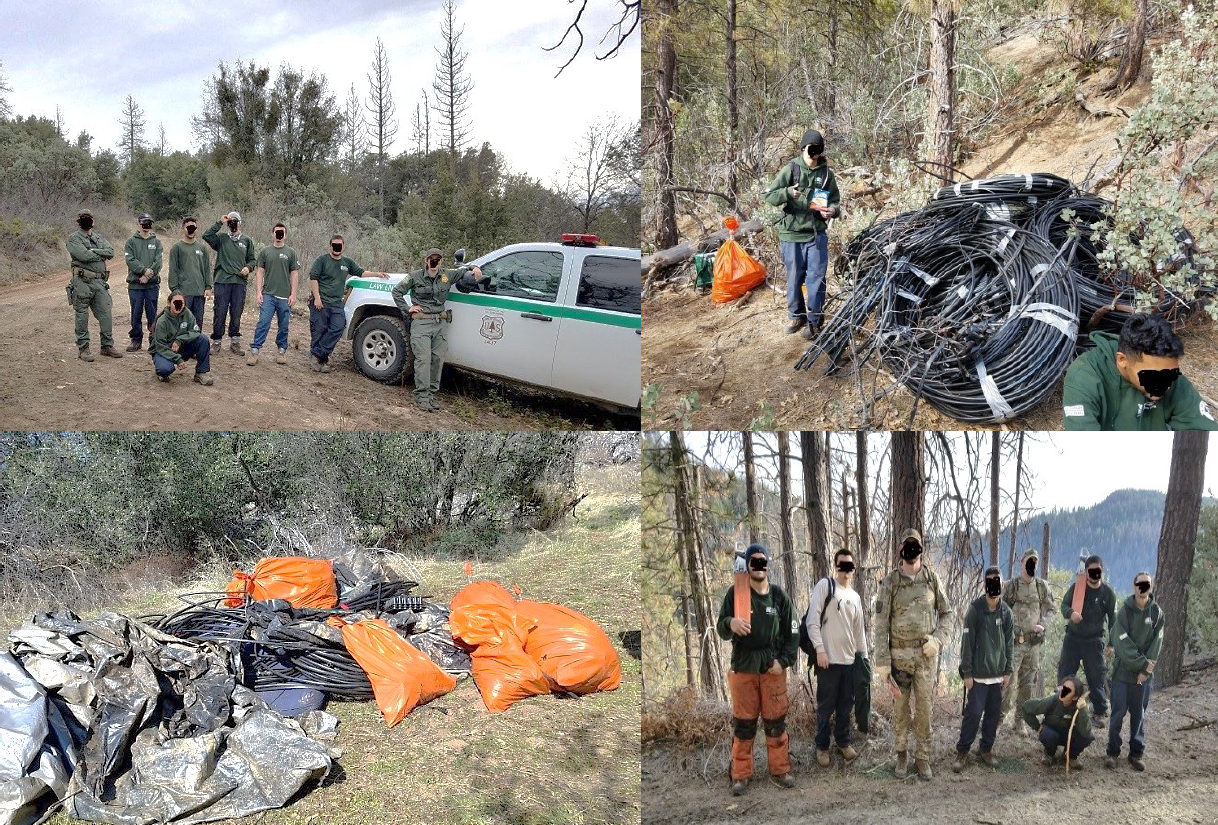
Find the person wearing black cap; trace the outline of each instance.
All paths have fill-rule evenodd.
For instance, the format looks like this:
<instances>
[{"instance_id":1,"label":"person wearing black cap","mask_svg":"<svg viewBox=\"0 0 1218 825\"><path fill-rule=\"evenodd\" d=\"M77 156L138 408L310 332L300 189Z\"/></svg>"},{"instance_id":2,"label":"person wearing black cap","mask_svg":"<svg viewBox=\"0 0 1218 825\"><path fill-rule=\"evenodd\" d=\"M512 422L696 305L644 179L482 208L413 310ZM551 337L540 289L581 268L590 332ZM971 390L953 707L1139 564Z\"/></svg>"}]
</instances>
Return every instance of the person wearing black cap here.
<instances>
[{"instance_id":1,"label":"person wearing black cap","mask_svg":"<svg viewBox=\"0 0 1218 825\"><path fill-rule=\"evenodd\" d=\"M734 616L734 588L729 587L725 594L716 627L719 637L732 643L729 681L734 721L731 767L732 793L737 796L744 792L753 773L753 746L760 715L766 732L768 767L772 781L784 788L793 788L786 719L789 704L786 669L795 665L799 648L798 620L789 598L781 587L768 581L769 552L764 545L751 544L743 555L748 568L751 606L749 619Z\"/></svg>"},{"instance_id":2,"label":"person wearing black cap","mask_svg":"<svg viewBox=\"0 0 1218 825\"><path fill-rule=\"evenodd\" d=\"M195 216L189 215L182 218L183 238L170 249L168 271L168 285L171 292L178 291L184 296L188 309L202 328L206 299L212 296L213 273L207 245L200 243L197 235L198 221Z\"/></svg>"},{"instance_id":3,"label":"person wearing black cap","mask_svg":"<svg viewBox=\"0 0 1218 825\"><path fill-rule=\"evenodd\" d=\"M440 269L443 258L440 248L430 248L424 256L425 267L409 274L394 287L391 295L399 309L410 322L410 338L414 361L414 399L417 406L426 412L440 409L434 397L438 391L444 359L447 349L447 325L452 317L444 311L444 305L452 288L462 281L486 282L479 267L464 269Z\"/></svg>"},{"instance_id":4,"label":"person wearing black cap","mask_svg":"<svg viewBox=\"0 0 1218 825\"><path fill-rule=\"evenodd\" d=\"M1084 561L1087 577L1082 614L1074 612L1072 608L1076 583L1072 582L1065 592L1061 604L1061 614L1068 620L1058 665L1058 680L1075 675L1081 662L1090 693L1094 719L1098 722L1104 721L1108 710L1106 683L1105 658L1112 656L1113 648L1104 644L1109 638L1115 621L1116 597L1111 587L1103 580L1103 562L1099 555L1091 555Z\"/></svg>"},{"instance_id":5,"label":"person wearing black cap","mask_svg":"<svg viewBox=\"0 0 1218 825\"><path fill-rule=\"evenodd\" d=\"M90 363L96 359L89 351L88 317L91 310L100 327L101 355L120 359L123 355L113 348L112 325L112 300L108 290L108 272L106 261L113 257L114 249L110 242L94 230L94 221L90 209L81 209L77 221L80 229L67 238L66 247L71 257L71 282L67 288L69 300L75 311L75 334L79 359Z\"/></svg>"},{"instance_id":6,"label":"person wearing black cap","mask_svg":"<svg viewBox=\"0 0 1218 825\"><path fill-rule=\"evenodd\" d=\"M782 208L785 214L779 229L780 246L788 280L787 286L788 334L803 330L803 337L809 339L819 330L825 297L828 256L827 235L828 220L841 215L840 195L835 177L824 154L824 139L820 132L808 129L801 139L799 156L789 161L772 181L765 198L768 203Z\"/></svg>"},{"instance_id":7,"label":"person wearing black cap","mask_svg":"<svg viewBox=\"0 0 1218 825\"><path fill-rule=\"evenodd\" d=\"M128 352L136 352L142 349L143 334L142 321L146 318L150 337L157 310L163 252L162 242L152 231L153 220L149 214L143 213L138 216L138 229L125 244L125 260L128 267L127 285L131 309L130 345L126 348Z\"/></svg>"},{"instance_id":8,"label":"person wearing black cap","mask_svg":"<svg viewBox=\"0 0 1218 825\"><path fill-rule=\"evenodd\" d=\"M999 567L991 566L984 572L984 593L969 604L963 623L959 670L966 692L966 701L955 759L951 766L953 772L960 773L968 763L970 750L981 726L980 758L988 767L996 767L997 761L992 752L1002 714L1002 694L1008 688L1013 672L1014 620L1012 612L1002 598L1002 582Z\"/></svg>"}]
</instances>

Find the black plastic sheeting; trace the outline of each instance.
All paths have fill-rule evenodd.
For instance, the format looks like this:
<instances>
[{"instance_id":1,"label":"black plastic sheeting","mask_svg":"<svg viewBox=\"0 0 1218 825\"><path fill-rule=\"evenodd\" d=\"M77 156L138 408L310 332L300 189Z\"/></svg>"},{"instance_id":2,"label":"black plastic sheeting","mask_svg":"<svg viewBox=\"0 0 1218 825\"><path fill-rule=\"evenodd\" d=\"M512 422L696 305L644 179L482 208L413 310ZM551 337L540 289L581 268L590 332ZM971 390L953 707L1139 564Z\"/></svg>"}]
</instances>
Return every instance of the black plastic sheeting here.
<instances>
[{"instance_id":1,"label":"black plastic sheeting","mask_svg":"<svg viewBox=\"0 0 1218 825\"><path fill-rule=\"evenodd\" d=\"M140 825L165 822L196 823L243 816L282 806L307 784L325 777L332 765L332 756L320 739L333 736L335 718L319 711L291 721L268 709L253 692L237 683L235 667L224 645L177 639L141 622L108 612L89 622L69 613L39 614L10 634L11 652L0 658L0 727L5 731L0 740L0 825L27 825L38 820L52 798L66 798L66 810L77 819L120 825ZM18 789L9 800L9 785Z\"/></svg>"}]
</instances>

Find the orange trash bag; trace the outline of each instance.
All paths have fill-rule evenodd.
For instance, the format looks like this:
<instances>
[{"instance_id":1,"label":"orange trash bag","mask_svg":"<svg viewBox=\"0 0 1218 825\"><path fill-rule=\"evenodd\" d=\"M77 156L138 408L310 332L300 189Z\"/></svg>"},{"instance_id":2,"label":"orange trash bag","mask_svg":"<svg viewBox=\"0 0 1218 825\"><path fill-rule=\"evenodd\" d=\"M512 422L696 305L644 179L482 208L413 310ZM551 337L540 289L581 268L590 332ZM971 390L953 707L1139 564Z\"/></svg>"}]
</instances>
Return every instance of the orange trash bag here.
<instances>
[{"instance_id":1,"label":"orange trash bag","mask_svg":"<svg viewBox=\"0 0 1218 825\"><path fill-rule=\"evenodd\" d=\"M372 685L377 704L388 727L395 726L418 705L424 704L453 690L457 680L443 672L432 660L399 635L384 620L374 619L343 625L342 630L344 645L368 676Z\"/></svg>"},{"instance_id":2,"label":"orange trash bag","mask_svg":"<svg viewBox=\"0 0 1218 825\"><path fill-rule=\"evenodd\" d=\"M496 713L506 710L513 703L533 696L550 694L551 690L549 679L539 666L524 650L518 638L508 634L501 643L480 645L472 653L472 675L489 712Z\"/></svg>"},{"instance_id":3,"label":"orange trash bag","mask_svg":"<svg viewBox=\"0 0 1218 825\"><path fill-rule=\"evenodd\" d=\"M497 604L514 610L516 600L506 588L495 582L487 580L481 580L469 583L455 595L450 604L450 609L455 610L467 604Z\"/></svg>"},{"instance_id":4,"label":"orange trash bag","mask_svg":"<svg viewBox=\"0 0 1218 825\"><path fill-rule=\"evenodd\" d=\"M727 303L737 299L759 285L765 280L766 272L765 267L751 256L733 239L729 239L720 247L715 256L713 266L712 301L717 304Z\"/></svg>"},{"instance_id":5,"label":"orange trash bag","mask_svg":"<svg viewBox=\"0 0 1218 825\"><path fill-rule=\"evenodd\" d=\"M272 557L262 559L256 564L252 573L235 569L233 579L226 589L225 607L240 607L247 592L254 601L280 599L288 601L293 607L330 609L338 604L338 595L331 560L300 557Z\"/></svg>"},{"instance_id":6,"label":"orange trash bag","mask_svg":"<svg viewBox=\"0 0 1218 825\"><path fill-rule=\"evenodd\" d=\"M514 636L521 645L529 626L519 627L516 612L516 601L508 591L499 584L489 581L478 581L468 585L455 596L450 606L449 628L457 641L471 648L484 644L498 644L508 636Z\"/></svg>"},{"instance_id":7,"label":"orange trash bag","mask_svg":"<svg viewBox=\"0 0 1218 825\"><path fill-rule=\"evenodd\" d=\"M524 649L553 683L554 689L583 694L618 688L621 681L620 659L609 638L597 623L585 615L565 606L545 602L521 601L517 604L518 613L534 623L525 640Z\"/></svg>"}]
</instances>

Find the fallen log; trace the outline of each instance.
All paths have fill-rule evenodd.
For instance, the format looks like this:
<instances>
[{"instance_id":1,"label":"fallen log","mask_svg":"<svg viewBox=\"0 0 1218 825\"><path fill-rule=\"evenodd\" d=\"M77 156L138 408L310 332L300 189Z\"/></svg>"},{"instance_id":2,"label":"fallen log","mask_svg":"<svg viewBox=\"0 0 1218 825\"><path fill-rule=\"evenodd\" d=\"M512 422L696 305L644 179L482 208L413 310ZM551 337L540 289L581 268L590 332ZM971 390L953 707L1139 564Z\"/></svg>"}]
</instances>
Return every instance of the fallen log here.
<instances>
[{"instance_id":1,"label":"fallen log","mask_svg":"<svg viewBox=\"0 0 1218 825\"><path fill-rule=\"evenodd\" d=\"M685 241L676 246L661 250L642 257L641 264L641 272L647 273L654 269L658 271L681 263L692 258L695 253L715 249L730 236L728 230L724 229L698 239ZM766 224L760 218L743 222L735 233L738 238L760 231Z\"/></svg>"}]
</instances>

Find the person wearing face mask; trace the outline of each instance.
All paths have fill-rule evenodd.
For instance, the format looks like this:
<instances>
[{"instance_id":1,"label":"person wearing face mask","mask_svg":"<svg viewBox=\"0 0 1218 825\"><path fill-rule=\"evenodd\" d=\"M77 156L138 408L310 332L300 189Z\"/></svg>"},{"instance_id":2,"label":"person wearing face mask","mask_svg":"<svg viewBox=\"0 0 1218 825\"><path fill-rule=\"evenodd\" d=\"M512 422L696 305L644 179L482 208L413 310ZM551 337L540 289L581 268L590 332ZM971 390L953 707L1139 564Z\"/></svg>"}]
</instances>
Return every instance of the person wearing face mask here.
<instances>
[{"instance_id":1,"label":"person wearing face mask","mask_svg":"<svg viewBox=\"0 0 1218 825\"><path fill-rule=\"evenodd\" d=\"M331 371L328 362L331 353L341 338L346 323L343 306L348 278L362 276L366 271L351 258L344 255L345 242L341 235L335 234L330 240L330 253L317 257L310 269L310 288L311 368L315 371L325 373ZM383 271L366 273L376 277L383 277L387 274Z\"/></svg>"},{"instance_id":2,"label":"person wearing face mask","mask_svg":"<svg viewBox=\"0 0 1218 825\"><path fill-rule=\"evenodd\" d=\"M931 780L931 710L940 649L950 637L953 629L953 610L939 577L922 559L922 540L919 530L909 529L902 536L897 567L881 580L876 602L875 643L875 676L896 693L893 726L896 757L895 775L900 779L908 775L907 750L910 715L911 688L914 696L913 725L916 742L915 765L920 779Z\"/></svg>"},{"instance_id":3,"label":"person wearing face mask","mask_svg":"<svg viewBox=\"0 0 1218 825\"><path fill-rule=\"evenodd\" d=\"M1060 681L1057 692L1041 699L1030 699L1021 706L1024 722L1035 732L1044 750L1042 765L1051 766L1056 762L1058 747L1065 749L1069 743L1069 756L1072 768L1078 770L1083 768L1082 763L1076 762L1081 754L1094 740L1090 715L1084 703L1080 702L1082 684L1076 676L1066 676Z\"/></svg>"},{"instance_id":4,"label":"person wearing face mask","mask_svg":"<svg viewBox=\"0 0 1218 825\"><path fill-rule=\"evenodd\" d=\"M192 358L196 360L196 368L193 381L210 387L213 383L209 365L210 349L207 338L203 335L195 318L186 305L186 298L179 292L173 291L166 306L157 317L152 336L154 370L160 381L166 382L174 372Z\"/></svg>"},{"instance_id":5,"label":"person wearing face mask","mask_svg":"<svg viewBox=\"0 0 1218 825\"><path fill-rule=\"evenodd\" d=\"M294 249L285 245L286 227L281 221L273 227L273 244L262 248L258 256L255 276L255 299L260 311L253 342L246 363L251 366L256 365L260 349L268 336L272 316L277 320L276 353L275 362L281 364L286 363L286 357L291 308L295 304L299 277L299 263Z\"/></svg>"},{"instance_id":6,"label":"person wearing face mask","mask_svg":"<svg viewBox=\"0 0 1218 825\"><path fill-rule=\"evenodd\" d=\"M1217 430L1214 412L1201 397L1189 379L1180 373L1180 359L1184 353L1183 344L1163 317L1135 313L1126 321L1119 336L1105 332L1092 332L1090 338L1096 346L1077 358L1067 370L1063 390L1064 430Z\"/></svg>"},{"instance_id":7,"label":"person wearing face mask","mask_svg":"<svg viewBox=\"0 0 1218 825\"><path fill-rule=\"evenodd\" d=\"M1117 613L1111 634L1111 642L1115 652L1111 685L1112 710L1105 763L1106 768L1115 769L1121 752L1121 730L1127 712L1129 717L1129 764L1139 773L1145 769L1142 760L1145 751L1144 718L1151 697L1154 668L1162 648L1164 621L1163 611L1153 596L1153 578L1145 571L1135 574L1133 582L1134 590Z\"/></svg>"},{"instance_id":8,"label":"person wearing face mask","mask_svg":"<svg viewBox=\"0 0 1218 825\"><path fill-rule=\"evenodd\" d=\"M788 333L803 331L803 338L811 339L820 328L826 292L826 276L828 260L827 220L841 216L840 195L834 173L829 168L824 152L824 139L820 132L808 129L801 139L799 156L789 161L773 180L765 196L767 202L783 209L785 216L780 224L779 235L781 252L788 279L787 289Z\"/></svg>"},{"instance_id":9,"label":"person wearing face mask","mask_svg":"<svg viewBox=\"0 0 1218 825\"><path fill-rule=\"evenodd\" d=\"M1091 555L1084 562L1087 578L1082 614L1074 612L1072 608L1076 582L1072 582L1061 601L1061 614L1068 620L1058 665L1058 681L1069 675L1075 675L1081 662L1090 692L1093 714L1097 722L1102 723L1108 709L1105 681L1105 656L1112 656L1112 646L1104 647L1114 623L1116 597L1111 587L1103 579L1103 562L1099 555Z\"/></svg>"},{"instance_id":10,"label":"person wearing face mask","mask_svg":"<svg viewBox=\"0 0 1218 825\"><path fill-rule=\"evenodd\" d=\"M131 327L129 335L131 342L127 349L128 353L142 350L143 333L142 322L145 316L150 336L156 314L163 254L162 243L152 230L153 220L149 214L145 213L138 217L138 230L125 244L125 258L128 268L127 285L131 308Z\"/></svg>"},{"instance_id":11,"label":"person wearing face mask","mask_svg":"<svg viewBox=\"0 0 1218 825\"><path fill-rule=\"evenodd\" d=\"M112 323L112 300L108 290L108 270L105 262L114 256L113 245L94 230L94 221L91 211L83 208L78 214L77 224L81 228L67 238L66 247L71 257L71 282L67 288L69 300L75 311L75 335L79 359L90 363L96 359L89 351L88 317L91 310L99 325L102 355L119 359L123 355L113 348Z\"/></svg>"},{"instance_id":12,"label":"person wearing face mask","mask_svg":"<svg viewBox=\"0 0 1218 825\"><path fill-rule=\"evenodd\" d=\"M816 734L817 762L822 767L830 767L830 720L835 717L833 735L838 751L846 762L852 762L858 755L851 745L850 715L855 703L854 671L858 657L867 657L868 653L861 598L851 585L855 568L852 552L847 549L839 549L834 556L835 577L821 579L812 589L806 627L816 653L815 668L817 679L817 729Z\"/></svg>"},{"instance_id":13,"label":"person wearing face mask","mask_svg":"<svg viewBox=\"0 0 1218 825\"><path fill-rule=\"evenodd\" d=\"M467 269L441 269L442 251L432 247L425 255L425 267L411 273L394 287L392 296L403 315L409 317L411 346L414 357L414 399L417 406L427 412L439 409L434 397L438 391L444 359L447 349L447 325L452 317L445 314L444 305L452 288L462 281L464 285L489 282L477 266Z\"/></svg>"},{"instance_id":14,"label":"person wearing face mask","mask_svg":"<svg viewBox=\"0 0 1218 825\"><path fill-rule=\"evenodd\" d=\"M768 767L771 779L778 786L789 789L795 786L789 755L789 737L786 731L786 716L789 706L786 669L796 664L799 647L798 624L790 599L782 588L768 581L769 552L762 544L752 544L744 553L749 575L750 617L745 619L734 616L734 588L729 587L725 594L716 626L719 637L731 642L731 666L729 680L733 717L733 737L730 775L733 795L743 795L753 774L753 745L760 716L766 734Z\"/></svg>"},{"instance_id":15,"label":"person wearing face mask","mask_svg":"<svg viewBox=\"0 0 1218 825\"><path fill-rule=\"evenodd\" d=\"M981 725L980 760L989 767L997 767L997 761L992 751L1001 717L1002 695L1008 688L1013 671L1014 619L1011 610L1003 600L1001 574L998 567L989 567L984 574L984 593L969 605L963 623L959 672L964 684L966 699L955 761L950 765L953 772L960 773L968 763L970 750Z\"/></svg>"},{"instance_id":16,"label":"person wearing face mask","mask_svg":"<svg viewBox=\"0 0 1218 825\"><path fill-rule=\"evenodd\" d=\"M213 224L203 235L203 239L216 253L214 276L215 307L211 343L213 353L219 351L225 331L226 319L231 351L239 355L245 354L240 344L240 320L245 306L248 278L253 270L256 258L253 241L241 233L241 215L236 211L231 211ZM223 226L227 231L221 232Z\"/></svg>"},{"instance_id":17,"label":"person wearing face mask","mask_svg":"<svg viewBox=\"0 0 1218 825\"><path fill-rule=\"evenodd\" d=\"M198 241L198 221L192 214L182 218L183 238L171 248L168 267L168 285L171 292L180 292L185 299L187 308L202 327L206 298L212 296L213 273L207 245Z\"/></svg>"},{"instance_id":18,"label":"person wearing face mask","mask_svg":"<svg viewBox=\"0 0 1218 825\"><path fill-rule=\"evenodd\" d=\"M1018 709L1030 698L1034 682L1040 670L1041 653L1046 629L1052 620L1055 606L1046 580L1037 576L1038 554L1029 548L1022 556L1020 574L1006 583L1003 593L1003 600L1011 609L1014 618L1013 683L1003 690L1002 705L1002 717L1006 717L1014 701L1016 710L1012 720L1012 732L1023 734L1025 728L1020 724Z\"/></svg>"}]
</instances>

